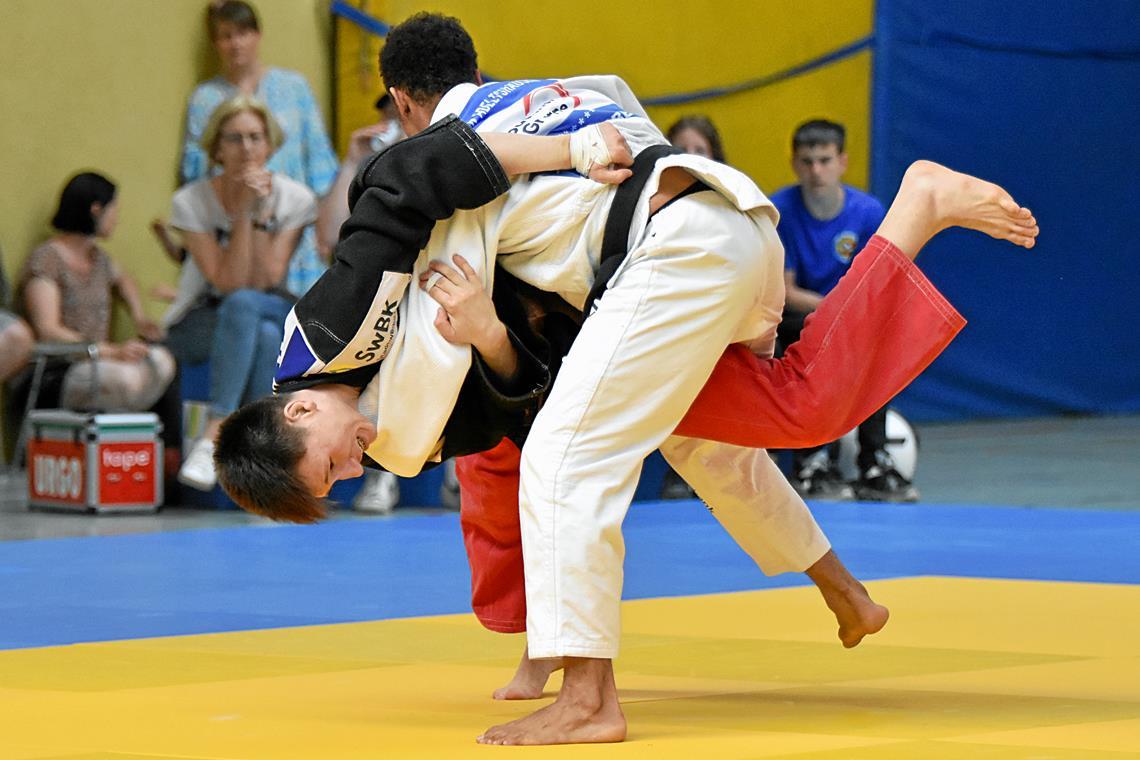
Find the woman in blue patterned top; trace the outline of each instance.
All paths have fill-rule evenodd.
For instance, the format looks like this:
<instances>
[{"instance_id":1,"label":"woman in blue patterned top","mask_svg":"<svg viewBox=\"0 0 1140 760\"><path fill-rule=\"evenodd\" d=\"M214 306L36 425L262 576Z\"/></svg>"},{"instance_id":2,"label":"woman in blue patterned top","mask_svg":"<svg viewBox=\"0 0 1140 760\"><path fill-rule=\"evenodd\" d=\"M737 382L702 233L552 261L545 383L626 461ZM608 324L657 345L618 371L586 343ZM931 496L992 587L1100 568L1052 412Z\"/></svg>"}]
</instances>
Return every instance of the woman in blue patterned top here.
<instances>
[{"instance_id":1,"label":"woman in blue patterned top","mask_svg":"<svg viewBox=\"0 0 1140 760\"><path fill-rule=\"evenodd\" d=\"M221 74L198 85L189 99L181 166L182 183L187 183L207 176L210 171L209 158L199 145L210 115L219 104L239 94L253 95L266 104L284 132L285 140L266 167L271 172L283 174L306 185L319 197L328 192L336 176L338 164L313 94L304 77L299 73L262 64L257 56L261 35L258 18L252 6L242 0L227 0L210 4L207 14L208 31L221 65ZM320 277L327 265L318 253L315 231L311 225L305 231L295 254L290 262L286 288L299 297Z\"/></svg>"}]
</instances>

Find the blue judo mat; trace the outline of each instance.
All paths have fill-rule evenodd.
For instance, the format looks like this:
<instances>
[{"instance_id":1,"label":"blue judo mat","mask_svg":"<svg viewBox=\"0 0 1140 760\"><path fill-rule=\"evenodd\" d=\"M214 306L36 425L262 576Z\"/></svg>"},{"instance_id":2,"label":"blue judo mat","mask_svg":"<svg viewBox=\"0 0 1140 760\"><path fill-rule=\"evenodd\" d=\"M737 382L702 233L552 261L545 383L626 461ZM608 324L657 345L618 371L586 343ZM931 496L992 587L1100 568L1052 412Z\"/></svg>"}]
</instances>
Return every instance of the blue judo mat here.
<instances>
[{"instance_id":1,"label":"blue judo mat","mask_svg":"<svg viewBox=\"0 0 1140 760\"><path fill-rule=\"evenodd\" d=\"M0 542L0 648L36 647L82 642L372 620L469 611L469 577L456 513L334 522L316 526L256 526L106 537ZM946 505L812 504L814 513L844 561L862 579L931 575L1140 584L1140 513L1132 512ZM697 501L634 504L627 519L626 598L673 596L799 585L808 582L802 574L765 578Z\"/></svg>"}]
</instances>

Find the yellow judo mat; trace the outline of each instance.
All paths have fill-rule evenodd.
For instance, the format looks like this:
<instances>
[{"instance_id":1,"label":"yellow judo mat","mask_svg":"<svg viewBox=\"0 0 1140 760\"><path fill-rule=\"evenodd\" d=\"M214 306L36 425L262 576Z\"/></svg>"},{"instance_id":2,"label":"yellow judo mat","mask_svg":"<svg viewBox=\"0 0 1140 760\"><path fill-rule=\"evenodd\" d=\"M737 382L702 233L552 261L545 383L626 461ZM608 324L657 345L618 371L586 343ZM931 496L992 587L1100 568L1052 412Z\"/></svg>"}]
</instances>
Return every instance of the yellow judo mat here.
<instances>
[{"instance_id":1,"label":"yellow judo mat","mask_svg":"<svg viewBox=\"0 0 1140 760\"><path fill-rule=\"evenodd\" d=\"M487 633L468 615L137 640L0 652L0 760L381 758L554 757L889 759L1012 758L1063 760L1140 757L1140 586L921 577L869 583L873 595L893 610L888 627L853 650L844 650L835 638L834 623L814 588L792 588L624 603L623 652L615 667L630 737L624 745L515 748L479 746L473 740L485 727L525 715L554 695L557 679L540 702L495 702L490 691L508 680L522 648L522 637Z\"/></svg>"}]
</instances>

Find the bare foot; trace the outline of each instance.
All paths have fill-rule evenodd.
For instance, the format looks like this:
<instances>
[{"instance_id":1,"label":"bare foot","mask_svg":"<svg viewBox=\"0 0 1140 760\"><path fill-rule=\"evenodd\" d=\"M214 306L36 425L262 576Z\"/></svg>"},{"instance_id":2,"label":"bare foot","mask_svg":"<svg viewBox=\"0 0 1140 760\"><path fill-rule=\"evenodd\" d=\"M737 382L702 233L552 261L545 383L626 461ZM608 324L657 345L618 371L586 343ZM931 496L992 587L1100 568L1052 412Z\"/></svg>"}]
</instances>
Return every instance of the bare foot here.
<instances>
[{"instance_id":1,"label":"bare foot","mask_svg":"<svg viewBox=\"0 0 1140 760\"><path fill-rule=\"evenodd\" d=\"M835 615L839 625L838 636L845 648L852 648L858 645L865 636L876 633L884 627L889 617L889 609L872 601L864 585L855 580L854 586L834 592L821 589L826 603Z\"/></svg>"},{"instance_id":2,"label":"bare foot","mask_svg":"<svg viewBox=\"0 0 1140 760\"><path fill-rule=\"evenodd\" d=\"M493 698L497 700L522 700L537 699L543 696L545 686L551 674L555 671L563 667L563 658L554 658L531 660L525 647L517 669L512 679L506 686L496 689L493 693Z\"/></svg>"},{"instance_id":3,"label":"bare foot","mask_svg":"<svg viewBox=\"0 0 1140 760\"><path fill-rule=\"evenodd\" d=\"M913 258L928 240L942 230L957 226L982 232L996 239L1005 240L1026 248L1033 248L1039 233L1038 225L1030 210L1021 206L1000 186L928 161L916 161L906 171L898 193L879 229L879 234L888 239Z\"/></svg>"},{"instance_id":4,"label":"bare foot","mask_svg":"<svg viewBox=\"0 0 1140 760\"><path fill-rule=\"evenodd\" d=\"M889 611L885 606L875 603L864 586L852 576L833 551L829 551L805 572L815 582L829 609L834 613L839 624L838 636L844 647L851 648L859 644L864 637L879 632L888 621Z\"/></svg>"},{"instance_id":5,"label":"bare foot","mask_svg":"<svg viewBox=\"0 0 1140 760\"><path fill-rule=\"evenodd\" d=\"M565 658L565 675L562 689L555 702L526 717L488 729L477 741L482 744L509 745L543 745L577 743L603 743L624 741L626 734L626 722L619 703L610 660L578 658Z\"/></svg>"}]
</instances>

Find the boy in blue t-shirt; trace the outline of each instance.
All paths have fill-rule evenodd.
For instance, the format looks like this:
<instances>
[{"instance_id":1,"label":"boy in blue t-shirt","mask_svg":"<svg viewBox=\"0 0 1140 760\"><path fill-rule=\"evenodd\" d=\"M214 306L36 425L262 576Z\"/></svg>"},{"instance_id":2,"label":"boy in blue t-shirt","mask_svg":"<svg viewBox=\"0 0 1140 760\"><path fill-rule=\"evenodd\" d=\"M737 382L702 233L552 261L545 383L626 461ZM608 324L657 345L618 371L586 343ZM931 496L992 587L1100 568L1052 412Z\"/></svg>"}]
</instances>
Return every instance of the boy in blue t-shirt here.
<instances>
[{"instance_id":1,"label":"boy in blue t-shirt","mask_svg":"<svg viewBox=\"0 0 1140 760\"><path fill-rule=\"evenodd\" d=\"M865 245L883 220L885 212L881 203L870 195L841 182L849 161L845 149L845 127L827 120L813 120L800 125L794 133L792 165L800 183L777 191L771 198L781 215L777 230L785 249L786 306L779 330L780 352L798 339L805 319L849 269L853 255ZM793 484L806 497L844 499L858 498L880 501L916 501L919 495L913 485L899 474L886 449L886 406L863 423L858 428L860 477L853 490L839 474L837 444L794 452Z\"/></svg>"}]
</instances>

